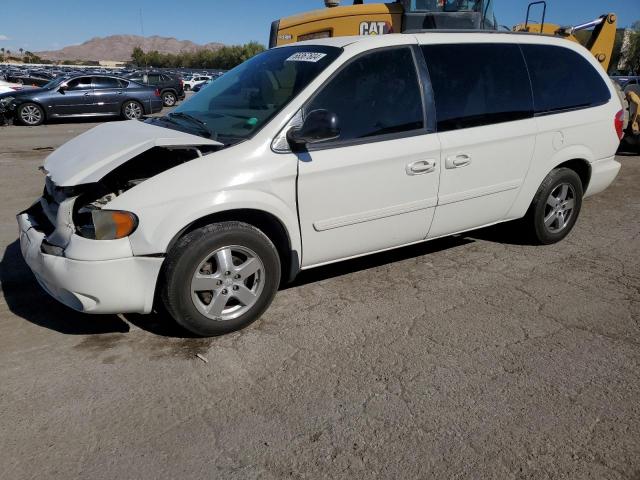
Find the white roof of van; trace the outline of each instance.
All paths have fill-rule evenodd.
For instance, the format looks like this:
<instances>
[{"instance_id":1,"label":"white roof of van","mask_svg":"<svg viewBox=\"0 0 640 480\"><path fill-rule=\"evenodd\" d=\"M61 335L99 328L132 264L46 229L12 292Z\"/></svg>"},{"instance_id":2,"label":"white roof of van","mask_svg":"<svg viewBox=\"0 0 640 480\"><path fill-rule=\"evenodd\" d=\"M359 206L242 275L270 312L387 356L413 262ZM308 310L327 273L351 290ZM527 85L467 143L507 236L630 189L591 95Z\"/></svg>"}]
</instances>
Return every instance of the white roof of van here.
<instances>
[{"instance_id":1,"label":"white roof of van","mask_svg":"<svg viewBox=\"0 0 640 480\"><path fill-rule=\"evenodd\" d=\"M521 32L515 32L460 30L453 31L437 30L422 32L413 32L368 36L348 36L309 40L285 45L286 46L301 45L322 45L340 47L355 44L366 49L367 44L378 46L385 43L392 45L416 43L416 39L419 43L519 43L552 44L564 46L578 44L559 37Z\"/></svg>"}]
</instances>

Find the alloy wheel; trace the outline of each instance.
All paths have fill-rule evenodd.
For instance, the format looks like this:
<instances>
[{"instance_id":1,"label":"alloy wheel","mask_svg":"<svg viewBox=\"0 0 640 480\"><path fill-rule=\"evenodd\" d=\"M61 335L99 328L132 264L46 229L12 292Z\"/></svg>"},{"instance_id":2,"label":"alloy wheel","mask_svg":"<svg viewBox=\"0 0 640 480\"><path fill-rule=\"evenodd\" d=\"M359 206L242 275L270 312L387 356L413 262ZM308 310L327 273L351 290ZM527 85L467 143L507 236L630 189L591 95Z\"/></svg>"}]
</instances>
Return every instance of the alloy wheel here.
<instances>
[{"instance_id":1,"label":"alloy wheel","mask_svg":"<svg viewBox=\"0 0 640 480\"><path fill-rule=\"evenodd\" d=\"M164 97L164 104L169 107L174 105L176 103L176 99L174 95L170 93L166 93Z\"/></svg>"},{"instance_id":2,"label":"alloy wheel","mask_svg":"<svg viewBox=\"0 0 640 480\"><path fill-rule=\"evenodd\" d=\"M142 110L139 104L135 102L130 102L125 105L124 112L126 118L131 119L137 119L141 118L142 114Z\"/></svg>"},{"instance_id":3,"label":"alloy wheel","mask_svg":"<svg viewBox=\"0 0 640 480\"><path fill-rule=\"evenodd\" d=\"M551 192L548 198L545 206L544 223L546 229L552 233L558 233L565 229L571 220L575 206L576 195L574 187L568 183L563 183L556 186Z\"/></svg>"},{"instance_id":4,"label":"alloy wheel","mask_svg":"<svg viewBox=\"0 0 640 480\"><path fill-rule=\"evenodd\" d=\"M20 113L20 117L23 122L28 125L35 125L39 124L42 120L42 113L40 109L34 105L26 105L21 109Z\"/></svg>"},{"instance_id":5,"label":"alloy wheel","mask_svg":"<svg viewBox=\"0 0 640 480\"><path fill-rule=\"evenodd\" d=\"M201 314L212 320L219 321L228 321L239 317L251 309L260 297L264 286L265 271L263 263L253 250L240 246L225 246L209 254L202 260L193 274L190 287L193 304Z\"/></svg>"}]
</instances>

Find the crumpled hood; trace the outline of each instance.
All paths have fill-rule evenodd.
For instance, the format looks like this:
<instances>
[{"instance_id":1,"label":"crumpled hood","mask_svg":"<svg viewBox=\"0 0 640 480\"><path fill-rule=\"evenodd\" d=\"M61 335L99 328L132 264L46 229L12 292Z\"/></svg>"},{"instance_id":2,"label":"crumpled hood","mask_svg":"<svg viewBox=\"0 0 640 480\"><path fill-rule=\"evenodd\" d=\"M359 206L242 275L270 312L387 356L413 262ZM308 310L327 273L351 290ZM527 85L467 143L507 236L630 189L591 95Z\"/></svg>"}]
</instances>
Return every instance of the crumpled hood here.
<instances>
[{"instance_id":1,"label":"crumpled hood","mask_svg":"<svg viewBox=\"0 0 640 480\"><path fill-rule=\"evenodd\" d=\"M56 186L72 186L97 182L111 171L136 156L154 147L189 146L223 146L219 142L195 135L146 123L136 120L105 123L78 136L64 144L46 158L44 166Z\"/></svg>"}]
</instances>

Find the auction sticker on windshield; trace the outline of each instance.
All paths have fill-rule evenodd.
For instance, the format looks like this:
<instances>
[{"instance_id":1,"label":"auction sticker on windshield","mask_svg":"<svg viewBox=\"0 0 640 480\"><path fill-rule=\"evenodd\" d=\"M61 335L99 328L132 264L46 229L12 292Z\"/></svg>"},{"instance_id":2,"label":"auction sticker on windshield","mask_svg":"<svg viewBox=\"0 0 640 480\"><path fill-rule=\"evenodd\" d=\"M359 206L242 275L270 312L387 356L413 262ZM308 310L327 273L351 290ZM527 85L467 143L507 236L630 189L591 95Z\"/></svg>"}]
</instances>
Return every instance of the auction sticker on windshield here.
<instances>
[{"instance_id":1,"label":"auction sticker on windshield","mask_svg":"<svg viewBox=\"0 0 640 480\"><path fill-rule=\"evenodd\" d=\"M311 62L316 63L327 55L325 53L313 52L297 52L289 57L286 61L294 61Z\"/></svg>"}]
</instances>

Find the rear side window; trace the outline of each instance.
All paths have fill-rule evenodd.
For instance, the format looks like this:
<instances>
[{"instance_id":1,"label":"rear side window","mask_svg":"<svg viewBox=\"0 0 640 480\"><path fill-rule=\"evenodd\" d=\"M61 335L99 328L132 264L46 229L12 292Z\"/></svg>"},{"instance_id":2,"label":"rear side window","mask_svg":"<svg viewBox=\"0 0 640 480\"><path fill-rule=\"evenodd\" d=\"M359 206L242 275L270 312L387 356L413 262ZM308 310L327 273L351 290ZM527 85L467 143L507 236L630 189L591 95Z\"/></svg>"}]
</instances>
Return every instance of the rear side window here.
<instances>
[{"instance_id":1,"label":"rear side window","mask_svg":"<svg viewBox=\"0 0 640 480\"><path fill-rule=\"evenodd\" d=\"M538 115L566 110L591 107L603 104L609 101L610 93L604 81L598 72L584 57L570 49L551 45L521 45L523 50L530 73L534 96L535 111Z\"/></svg>"},{"instance_id":2,"label":"rear side window","mask_svg":"<svg viewBox=\"0 0 640 480\"><path fill-rule=\"evenodd\" d=\"M445 44L443 45L426 45L422 47L426 60L430 75L435 97L438 131L447 131L525 119L533 116L533 102L529 78L524 60L518 45L512 44Z\"/></svg>"},{"instance_id":3,"label":"rear side window","mask_svg":"<svg viewBox=\"0 0 640 480\"><path fill-rule=\"evenodd\" d=\"M336 114L340 123L341 133L339 141L347 141L387 134L409 132L424 128L424 116L421 92L414 60L410 49L404 47L382 50L364 55L354 60L335 75L305 109L308 112L318 109L325 109Z\"/></svg>"},{"instance_id":4,"label":"rear side window","mask_svg":"<svg viewBox=\"0 0 640 480\"><path fill-rule=\"evenodd\" d=\"M106 77L93 77L93 88L98 89L114 89L121 88L122 86L119 80L114 78Z\"/></svg>"}]
</instances>

